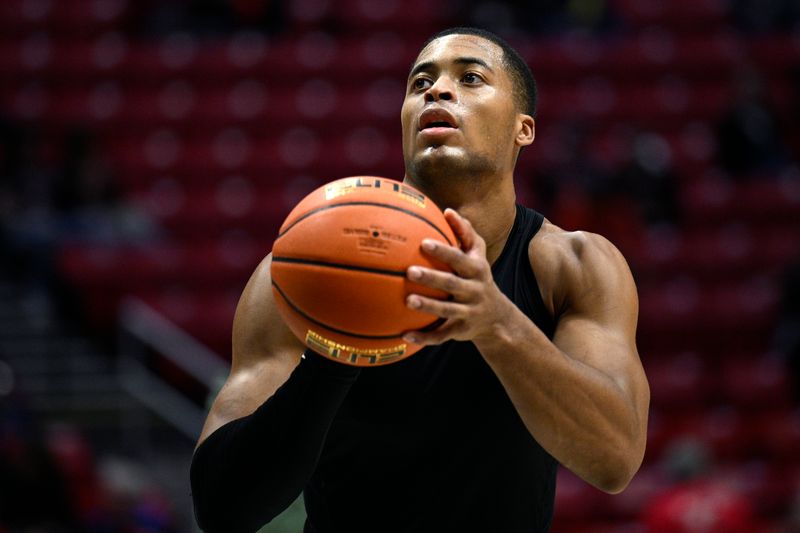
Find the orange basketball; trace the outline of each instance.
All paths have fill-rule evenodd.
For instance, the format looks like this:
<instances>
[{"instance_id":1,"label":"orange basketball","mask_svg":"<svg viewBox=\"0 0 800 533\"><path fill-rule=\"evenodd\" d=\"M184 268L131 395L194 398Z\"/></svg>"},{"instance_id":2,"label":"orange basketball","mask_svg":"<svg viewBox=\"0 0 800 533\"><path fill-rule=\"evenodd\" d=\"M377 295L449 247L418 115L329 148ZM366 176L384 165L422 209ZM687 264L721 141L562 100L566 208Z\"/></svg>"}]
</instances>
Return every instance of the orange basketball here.
<instances>
[{"instance_id":1,"label":"orange basketball","mask_svg":"<svg viewBox=\"0 0 800 533\"><path fill-rule=\"evenodd\" d=\"M357 176L334 181L312 192L293 209L284 222L274 244L271 268L273 293L281 316L295 335L311 349L336 361L357 366L370 366L396 362L413 354L422 347L403 341L403 332L437 326L437 316L409 309L405 302L410 292L445 299L447 294L412 282L406 278L406 269L413 264L450 271L446 265L432 260L420 251L421 240L428 237L454 246L457 240L439 208L423 194L408 185L380 177Z\"/></svg>"}]
</instances>

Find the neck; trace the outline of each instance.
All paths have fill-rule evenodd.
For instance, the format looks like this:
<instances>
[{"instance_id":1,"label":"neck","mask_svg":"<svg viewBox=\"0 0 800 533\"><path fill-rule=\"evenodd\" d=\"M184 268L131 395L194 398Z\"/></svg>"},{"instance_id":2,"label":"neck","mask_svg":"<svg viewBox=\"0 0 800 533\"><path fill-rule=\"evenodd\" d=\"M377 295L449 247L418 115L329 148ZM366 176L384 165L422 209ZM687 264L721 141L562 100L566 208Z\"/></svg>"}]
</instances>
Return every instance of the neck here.
<instances>
[{"instance_id":1,"label":"neck","mask_svg":"<svg viewBox=\"0 0 800 533\"><path fill-rule=\"evenodd\" d=\"M516 200L512 177L498 181L492 180L471 181L457 184L449 180L445 183L419 182L407 174L403 181L424 193L442 209L451 208L467 219L487 244L487 259L492 265L502 251L513 225L516 215L515 201Z\"/></svg>"}]
</instances>

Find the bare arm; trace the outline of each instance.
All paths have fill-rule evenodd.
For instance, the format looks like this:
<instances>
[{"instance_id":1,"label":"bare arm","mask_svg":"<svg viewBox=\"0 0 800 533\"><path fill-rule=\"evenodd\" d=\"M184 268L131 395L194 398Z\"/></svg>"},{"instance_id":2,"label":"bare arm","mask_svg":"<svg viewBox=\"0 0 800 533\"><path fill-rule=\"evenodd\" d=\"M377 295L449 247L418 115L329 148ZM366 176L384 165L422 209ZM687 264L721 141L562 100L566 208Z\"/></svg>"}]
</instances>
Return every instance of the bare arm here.
<instances>
[{"instance_id":1,"label":"bare arm","mask_svg":"<svg viewBox=\"0 0 800 533\"><path fill-rule=\"evenodd\" d=\"M255 531L283 511L301 492L316 469L330 424L358 374L358 369L333 362L309 351L301 358L303 346L293 338L278 315L272 297L268 257L256 270L241 298L234 322L233 349L234 357L231 374L214 403L193 457L190 474L195 511L198 522L204 531L230 533Z\"/></svg>"},{"instance_id":2,"label":"bare arm","mask_svg":"<svg viewBox=\"0 0 800 533\"><path fill-rule=\"evenodd\" d=\"M532 240L531 251L540 285L555 289L545 290L558 322L552 342L516 308L494 338L480 343L479 348L500 379L529 430L539 443L565 466L590 483L607 492L618 492L624 489L640 466L645 451L649 388L635 346L638 300L632 276L622 256L608 241L596 235L581 233L568 234L555 229Z\"/></svg>"},{"instance_id":3,"label":"bare arm","mask_svg":"<svg viewBox=\"0 0 800 533\"><path fill-rule=\"evenodd\" d=\"M234 318L232 345L232 367L228 378L214 401L198 441L198 445L217 429L226 423L250 414L277 390L288 378L292 371L296 367L305 348L283 322L278 313L272 293L270 271L271 253L259 265L251 276L240 298Z\"/></svg>"},{"instance_id":4,"label":"bare arm","mask_svg":"<svg viewBox=\"0 0 800 533\"><path fill-rule=\"evenodd\" d=\"M431 333L412 332L417 341L430 345L452 338L473 341L499 378L529 431L550 454L586 481L609 493L623 490L640 466L645 449L649 388L634 344L638 302L632 277L622 256L610 243L596 235L566 232L547 224L533 240L530 250L546 303L555 311L557 326L552 342L495 286L485 254L485 245L466 220L453 212L446 215L463 242L463 250L437 244L431 254L451 265L456 275L421 269L421 282L454 294L452 302L441 302L418 296L409 297L409 305L448 319L442 327Z\"/></svg>"}]
</instances>

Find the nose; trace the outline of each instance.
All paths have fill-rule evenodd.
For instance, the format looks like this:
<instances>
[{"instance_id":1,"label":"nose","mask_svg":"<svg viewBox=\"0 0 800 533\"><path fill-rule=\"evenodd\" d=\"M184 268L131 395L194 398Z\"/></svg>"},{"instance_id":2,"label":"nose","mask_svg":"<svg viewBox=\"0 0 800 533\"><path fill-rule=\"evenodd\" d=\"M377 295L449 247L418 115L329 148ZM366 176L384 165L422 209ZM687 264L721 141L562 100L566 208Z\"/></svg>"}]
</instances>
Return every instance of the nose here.
<instances>
[{"instance_id":1,"label":"nose","mask_svg":"<svg viewBox=\"0 0 800 533\"><path fill-rule=\"evenodd\" d=\"M446 76L439 76L430 88L426 91L424 96L426 102L434 102L440 100L444 100L449 101L454 99L454 89L452 81Z\"/></svg>"}]
</instances>

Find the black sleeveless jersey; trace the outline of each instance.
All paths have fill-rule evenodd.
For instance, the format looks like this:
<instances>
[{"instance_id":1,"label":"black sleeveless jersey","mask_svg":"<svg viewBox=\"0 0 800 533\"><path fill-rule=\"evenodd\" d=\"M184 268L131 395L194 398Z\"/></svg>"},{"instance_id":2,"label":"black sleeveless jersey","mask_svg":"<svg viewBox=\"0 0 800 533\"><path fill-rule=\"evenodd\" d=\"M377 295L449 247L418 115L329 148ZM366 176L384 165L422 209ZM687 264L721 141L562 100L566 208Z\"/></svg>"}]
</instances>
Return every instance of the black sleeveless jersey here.
<instances>
[{"instance_id":1,"label":"black sleeveless jersey","mask_svg":"<svg viewBox=\"0 0 800 533\"><path fill-rule=\"evenodd\" d=\"M553 511L557 463L529 433L496 376L472 343L452 341L440 345L427 347L407 359L390 365L363 370L346 397L330 428L315 474L304 490L308 518L304 531L318 533L367 531L379 533L396 532L548 532ZM528 243L542 225L543 215L518 205L514 225L502 253L491 269L497 286L551 339L555 325L543 303L528 257Z\"/></svg>"}]
</instances>

